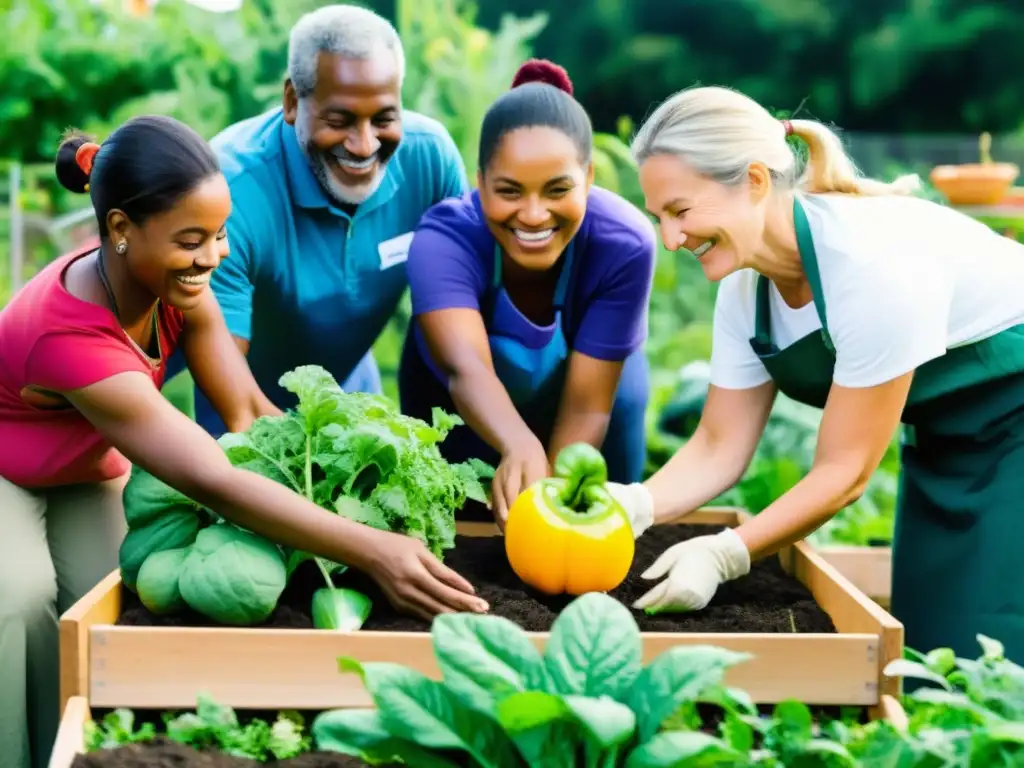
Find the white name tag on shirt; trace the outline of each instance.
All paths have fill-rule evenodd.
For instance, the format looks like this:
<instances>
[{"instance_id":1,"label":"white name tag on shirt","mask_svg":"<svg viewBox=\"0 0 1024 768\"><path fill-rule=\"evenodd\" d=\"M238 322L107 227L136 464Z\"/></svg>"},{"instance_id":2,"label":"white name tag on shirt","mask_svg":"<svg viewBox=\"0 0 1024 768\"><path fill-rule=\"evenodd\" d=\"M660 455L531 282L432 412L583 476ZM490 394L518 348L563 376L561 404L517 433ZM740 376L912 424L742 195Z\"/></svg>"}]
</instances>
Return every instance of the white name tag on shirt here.
<instances>
[{"instance_id":1,"label":"white name tag on shirt","mask_svg":"<svg viewBox=\"0 0 1024 768\"><path fill-rule=\"evenodd\" d=\"M409 248L413 238L414 232L408 232L393 238L379 243L378 248L381 270L387 269L397 264L407 261Z\"/></svg>"}]
</instances>

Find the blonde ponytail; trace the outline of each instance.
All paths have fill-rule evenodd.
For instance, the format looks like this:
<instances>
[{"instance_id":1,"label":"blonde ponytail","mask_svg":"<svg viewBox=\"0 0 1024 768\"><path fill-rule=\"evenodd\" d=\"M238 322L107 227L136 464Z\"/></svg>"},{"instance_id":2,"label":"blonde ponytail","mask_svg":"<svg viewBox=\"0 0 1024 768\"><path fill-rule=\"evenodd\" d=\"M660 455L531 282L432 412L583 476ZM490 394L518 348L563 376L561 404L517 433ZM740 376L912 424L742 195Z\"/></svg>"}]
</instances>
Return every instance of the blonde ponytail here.
<instances>
[{"instance_id":1,"label":"blonde ponytail","mask_svg":"<svg viewBox=\"0 0 1024 768\"><path fill-rule=\"evenodd\" d=\"M822 123L809 120L780 121L755 101L733 89L711 86L686 88L665 100L642 125L632 143L631 150L637 165L654 155L670 155L678 157L699 172L723 184L735 185L744 179L751 164L761 162L768 168L780 187L818 193L834 192L858 195L906 195L916 191L920 183L916 175L904 176L889 184L861 176L836 135ZM796 156L787 143L787 127L808 146L808 163L803 173L798 175Z\"/></svg>"},{"instance_id":2,"label":"blonde ponytail","mask_svg":"<svg viewBox=\"0 0 1024 768\"><path fill-rule=\"evenodd\" d=\"M864 196L909 195L919 191L921 179L915 174L902 176L889 183L879 181L861 176L852 160L846 152L838 136L824 124L811 120L796 119L788 121L793 135L802 140L808 148L808 161L803 177L796 182L799 188L812 193L839 193Z\"/></svg>"}]
</instances>

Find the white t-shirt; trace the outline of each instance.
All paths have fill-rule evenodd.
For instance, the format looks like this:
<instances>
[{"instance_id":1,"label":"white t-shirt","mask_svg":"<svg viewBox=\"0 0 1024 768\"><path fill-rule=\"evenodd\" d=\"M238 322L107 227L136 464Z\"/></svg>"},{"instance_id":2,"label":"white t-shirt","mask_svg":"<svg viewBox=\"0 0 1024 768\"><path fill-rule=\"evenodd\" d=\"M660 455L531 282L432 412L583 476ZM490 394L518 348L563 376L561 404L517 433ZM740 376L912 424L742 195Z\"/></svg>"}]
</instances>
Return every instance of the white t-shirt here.
<instances>
[{"instance_id":1,"label":"white t-shirt","mask_svg":"<svg viewBox=\"0 0 1024 768\"><path fill-rule=\"evenodd\" d=\"M837 354L833 382L848 388L875 386L909 372L952 348L977 341L1024 322L1024 246L966 215L944 206L913 197L860 197L832 194L801 196L812 234L825 300L827 326ZM749 344L754 332L757 274L750 268L728 275L719 285L714 316L711 383L725 389L743 389L758 386L771 378ZM797 309L788 307L773 284L769 293L772 341L781 350L822 326L813 302Z\"/></svg>"}]
</instances>

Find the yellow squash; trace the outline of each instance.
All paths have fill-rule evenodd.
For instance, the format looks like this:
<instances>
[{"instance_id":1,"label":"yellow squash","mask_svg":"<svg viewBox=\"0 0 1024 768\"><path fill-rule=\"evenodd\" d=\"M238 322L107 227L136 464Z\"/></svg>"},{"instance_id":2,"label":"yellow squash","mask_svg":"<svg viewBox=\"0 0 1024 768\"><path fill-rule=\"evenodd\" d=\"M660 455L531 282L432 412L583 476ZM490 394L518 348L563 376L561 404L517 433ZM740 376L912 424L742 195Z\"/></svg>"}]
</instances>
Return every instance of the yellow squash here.
<instances>
[{"instance_id":1,"label":"yellow squash","mask_svg":"<svg viewBox=\"0 0 1024 768\"><path fill-rule=\"evenodd\" d=\"M635 545L631 524L625 511L604 487L607 480L606 464L599 451L588 444L567 445L556 459L553 477L536 482L520 494L509 510L505 532L505 546L510 565L520 579L543 593L579 595L591 591L601 592L612 590L624 580L633 561Z\"/></svg>"}]
</instances>

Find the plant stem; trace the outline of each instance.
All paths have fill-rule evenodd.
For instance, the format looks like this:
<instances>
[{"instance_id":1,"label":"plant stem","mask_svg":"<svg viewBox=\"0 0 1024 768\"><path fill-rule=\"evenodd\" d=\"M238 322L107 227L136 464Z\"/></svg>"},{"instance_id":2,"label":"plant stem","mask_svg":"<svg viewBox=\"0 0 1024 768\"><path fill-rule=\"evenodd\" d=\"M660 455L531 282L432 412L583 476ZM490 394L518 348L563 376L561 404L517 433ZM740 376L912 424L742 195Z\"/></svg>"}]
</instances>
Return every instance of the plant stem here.
<instances>
[{"instance_id":1,"label":"plant stem","mask_svg":"<svg viewBox=\"0 0 1024 768\"><path fill-rule=\"evenodd\" d=\"M321 572L329 589L336 589L329 573L321 561L320 557L313 557L314 561Z\"/></svg>"},{"instance_id":2,"label":"plant stem","mask_svg":"<svg viewBox=\"0 0 1024 768\"><path fill-rule=\"evenodd\" d=\"M311 444L311 434L307 433L306 438L305 477L305 487L306 497L311 501L313 500L312 477Z\"/></svg>"}]
</instances>

